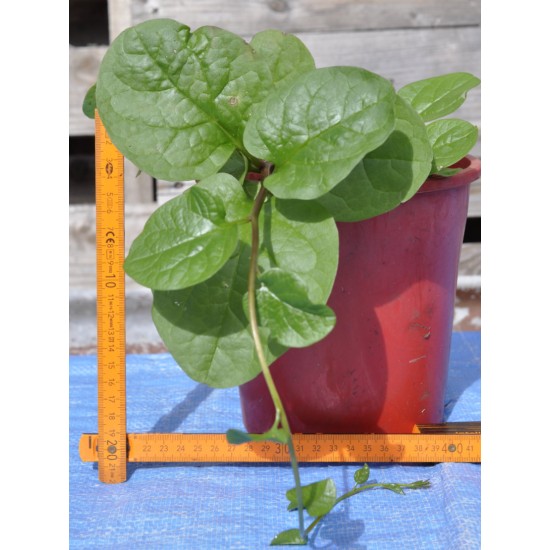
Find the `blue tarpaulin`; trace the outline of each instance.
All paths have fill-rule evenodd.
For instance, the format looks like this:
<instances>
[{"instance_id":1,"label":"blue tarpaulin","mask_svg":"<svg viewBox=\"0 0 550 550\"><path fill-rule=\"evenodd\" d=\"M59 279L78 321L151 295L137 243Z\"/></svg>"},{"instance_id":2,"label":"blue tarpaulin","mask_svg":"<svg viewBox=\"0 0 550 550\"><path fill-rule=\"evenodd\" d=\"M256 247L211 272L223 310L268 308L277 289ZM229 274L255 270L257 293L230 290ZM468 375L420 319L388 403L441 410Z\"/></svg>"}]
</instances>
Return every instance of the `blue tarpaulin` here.
<instances>
[{"instance_id":1,"label":"blue tarpaulin","mask_svg":"<svg viewBox=\"0 0 550 550\"><path fill-rule=\"evenodd\" d=\"M128 481L113 485L100 483L96 464L82 462L77 451L81 433L97 433L97 359L95 355L70 356L70 548L99 549L256 549L267 548L274 535L283 530L297 527L297 514L287 511L286 490L293 486L292 470L288 464L128 464ZM480 548L480 464L442 463L438 464L371 464L370 481L408 483L427 478L432 483L429 489L407 491L405 496L381 489L364 492L341 503L310 534L309 548L388 550L392 549L465 550ZM161 432L222 433L231 428L243 429L238 390L213 389L190 380L167 353L127 356L127 432ZM456 332L453 339L446 403L446 421L480 421L480 332ZM351 488L357 464L305 464L301 465L302 484L307 484L328 477L333 477L340 494Z\"/></svg>"}]
</instances>

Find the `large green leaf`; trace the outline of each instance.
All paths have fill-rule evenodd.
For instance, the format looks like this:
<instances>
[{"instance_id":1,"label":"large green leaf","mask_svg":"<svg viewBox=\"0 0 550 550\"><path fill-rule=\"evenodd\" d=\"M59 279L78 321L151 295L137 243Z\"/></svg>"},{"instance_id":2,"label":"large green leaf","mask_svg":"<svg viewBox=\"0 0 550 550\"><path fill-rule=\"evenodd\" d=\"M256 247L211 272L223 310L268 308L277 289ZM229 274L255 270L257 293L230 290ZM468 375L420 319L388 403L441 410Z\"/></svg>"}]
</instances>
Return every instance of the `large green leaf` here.
<instances>
[{"instance_id":1,"label":"large green leaf","mask_svg":"<svg viewBox=\"0 0 550 550\"><path fill-rule=\"evenodd\" d=\"M263 183L276 196L282 198L313 199L327 192L343 179L366 154L382 144L394 128L394 109L395 95L391 84L386 80L363 69L351 67L333 67L313 70L274 90L260 105L256 106L246 126L244 136L245 147L252 155L272 162L276 169Z\"/></svg>"},{"instance_id":2,"label":"large green leaf","mask_svg":"<svg viewBox=\"0 0 550 550\"><path fill-rule=\"evenodd\" d=\"M272 199L263 209L260 220L262 247L260 251L259 263L262 270L277 268L296 274L305 282L310 302L318 304L326 302L332 289L338 265L338 255L339 245L337 228L334 220L322 206L311 202L304 201Z\"/></svg>"},{"instance_id":3,"label":"large green leaf","mask_svg":"<svg viewBox=\"0 0 550 550\"><path fill-rule=\"evenodd\" d=\"M279 86L292 80L306 72L315 68L315 63L311 54L304 44L294 35L284 33L277 30L267 30L258 33L252 39L250 44L256 53L261 56L264 62L270 71L272 82L274 86Z\"/></svg>"},{"instance_id":4,"label":"large green leaf","mask_svg":"<svg viewBox=\"0 0 550 550\"><path fill-rule=\"evenodd\" d=\"M336 501L336 486L331 478L325 479L302 487L303 504L309 514L313 517L321 516L327 514L333 508ZM286 495L290 503L287 508L292 511L298 507L296 492L295 488L287 491Z\"/></svg>"},{"instance_id":5,"label":"large green leaf","mask_svg":"<svg viewBox=\"0 0 550 550\"><path fill-rule=\"evenodd\" d=\"M433 171L437 172L444 168L450 166L461 159L470 152L477 140L478 136L478 131L477 127L466 121L458 119L441 119L433 122L427 125L427 132L433 148Z\"/></svg>"},{"instance_id":6,"label":"large green leaf","mask_svg":"<svg viewBox=\"0 0 550 550\"><path fill-rule=\"evenodd\" d=\"M275 268L264 272L259 279L259 287L256 293L260 324L270 329L272 338L284 346L293 347L306 347L324 338L334 327L336 320L333 310L324 304L314 304L309 300L307 288L301 279L294 274Z\"/></svg>"},{"instance_id":7,"label":"large green leaf","mask_svg":"<svg viewBox=\"0 0 550 550\"><path fill-rule=\"evenodd\" d=\"M188 27L172 20L154 19L131 27L119 35L107 51L100 68L96 93L97 107L110 137L126 157L147 173L166 180L188 180L204 178L218 171L227 160L235 148L242 148L242 134L251 106L264 98L270 88L271 74L262 60L242 38L227 31L213 27L201 27L192 34Z\"/></svg>"},{"instance_id":8,"label":"large green leaf","mask_svg":"<svg viewBox=\"0 0 550 550\"><path fill-rule=\"evenodd\" d=\"M207 279L223 266L234 251L238 240L238 231L237 226L228 222L247 214L246 206L249 200L233 177L227 174L216 174L189 189L163 205L155 211L146 223L143 230L133 242L124 265L126 273L140 284L156 290L175 290L191 286ZM226 214L226 207L220 195L225 198L230 216L228 221Z\"/></svg>"},{"instance_id":9,"label":"large green leaf","mask_svg":"<svg viewBox=\"0 0 550 550\"><path fill-rule=\"evenodd\" d=\"M395 112L396 120L395 129L381 146L366 155L345 179L330 191L316 200L321 204L339 221L353 222L371 218L394 208L404 201L413 196L429 175L432 164L432 150L424 122L409 104L398 97L395 104Z\"/></svg>"},{"instance_id":10,"label":"large green leaf","mask_svg":"<svg viewBox=\"0 0 550 550\"><path fill-rule=\"evenodd\" d=\"M153 291L153 321L168 350L182 369L193 379L213 387L223 388L240 385L257 376L261 371L249 329L249 323L242 306L243 297L247 291L247 279L250 257L250 247L241 242L235 255L211 278L193 287L177 291ZM261 334L267 359L270 363L286 349L269 342L269 332L262 328Z\"/></svg>"},{"instance_id":11,"label":"large green leaf","mask_svg":"<svg viewBox=\"0 0 550 550\"><path fill-rule=\"evenodd\" d=\"M464 103L468 91L480 84L480 79L468 73L458 72L417 81L409 84L399 90L398 94L410 103L420 115L425 122L437 119L452 113Z\"/></svg>"}]
</instances>

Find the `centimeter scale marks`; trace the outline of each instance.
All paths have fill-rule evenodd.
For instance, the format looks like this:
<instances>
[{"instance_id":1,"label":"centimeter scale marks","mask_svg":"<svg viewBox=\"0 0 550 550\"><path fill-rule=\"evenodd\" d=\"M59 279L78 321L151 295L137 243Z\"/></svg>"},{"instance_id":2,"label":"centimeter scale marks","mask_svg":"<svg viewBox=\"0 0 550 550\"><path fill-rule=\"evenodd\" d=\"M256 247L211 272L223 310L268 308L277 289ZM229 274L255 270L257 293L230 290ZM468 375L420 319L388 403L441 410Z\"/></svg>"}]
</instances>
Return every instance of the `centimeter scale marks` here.
<instances>
[{"instance_id":1,"label":"centimeter scale marks","mask_svg":"<svg viewBox=\"0 0 550 550\"><path fill-rule=\"evenodd\" d=\"M98 444L99 480L106 483L119 483L126 480L127 447L126 420L126 397L125 292L123 262L125 253L124 244L124 158L109 138L96 110L95 168L96 178L96 252L97 296L97 349L98 371Z\"/></svg>"},{"instance_id":2,"label":"centimeter scale marks","mask_svg":"<svg viewBox=\"0 0 550 550\"><path fill-rule=\"evenodd\" d=\"M481 462L481 431L479 421L466 428L450 424L440 432L441 426L427 426L427 432L419 431L409 434L295 434L293 437L298 460L304 462L410 462L414 463L451 462ZM227 442L225 434L136 433L128 435L128 462L289 462L287 445L269 441L256 441L233 446ZM96 442L97 434L84 434L80 441L80 455L83 461L93 462L97 460Z\"/></svg>"}]
</instances>

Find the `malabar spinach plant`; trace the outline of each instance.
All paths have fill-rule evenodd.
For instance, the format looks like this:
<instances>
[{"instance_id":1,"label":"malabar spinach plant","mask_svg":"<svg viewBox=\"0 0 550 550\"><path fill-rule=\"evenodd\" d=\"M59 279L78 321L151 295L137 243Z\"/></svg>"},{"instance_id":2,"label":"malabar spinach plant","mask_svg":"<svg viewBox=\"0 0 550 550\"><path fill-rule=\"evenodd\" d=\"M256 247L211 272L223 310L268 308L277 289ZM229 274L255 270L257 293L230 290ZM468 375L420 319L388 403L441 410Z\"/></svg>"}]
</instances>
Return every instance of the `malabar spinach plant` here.
<instances>
[{"instance_id":1,"label":"malabar spinach plant","mask_svg":"<svg viewBox=\"0 0 550 550\"><path fill-rule=\"evenodd\" d=\"M412 197L429 175L447 176L457 171L451 166L468 153L477 141L477 128L468 122L448 117L465 101L466 93L480 81L468 73L452 73L412 83L396 91L388 80L363 68L347 66L316 68L312 55L297 37L274 30L259 32L248 43L236 34L214 27L190 28L173 20L157 19L127 29L111 44L100 66L97 82L84 101L84 111L92 117L96 107L112 141L139 169L157 178L170 181L195 180L196 184L155 211L131 247L124 266L128 275L153 291L153 320L166 346L182 369L193 379L219 389L240 385L263 373L277 412L272 427L265 435L228 430L228 441L236 444L252 440L272 440L289 445L295 488L289 491L290 509L298 509L298 528L281 532L272 544L305 544L310 530L341 500L378 485L397 492L428 486L428 481L408 485L367 483L368 466L356 471L356 487L338 499L332 479L302 486L287 417L268 365L289 348L308 346L325 337L337 322L333 311L326 305L335 277L338 260L338 235L336 221L358 221L389 211ZM305 528L304 510L315 520Z\"/></svg>"}]
</instances>

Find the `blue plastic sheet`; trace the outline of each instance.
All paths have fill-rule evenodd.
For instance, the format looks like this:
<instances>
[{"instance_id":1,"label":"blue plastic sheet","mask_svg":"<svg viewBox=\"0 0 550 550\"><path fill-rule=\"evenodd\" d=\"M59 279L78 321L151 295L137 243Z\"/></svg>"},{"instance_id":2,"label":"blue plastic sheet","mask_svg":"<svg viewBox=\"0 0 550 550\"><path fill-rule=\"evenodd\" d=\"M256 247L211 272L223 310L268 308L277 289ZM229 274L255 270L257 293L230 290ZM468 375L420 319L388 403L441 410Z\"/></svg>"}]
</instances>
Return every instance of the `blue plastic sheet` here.
<instances>
[{"instance_id":1,"label":"blue plastic sheet","mask_svg":"<svg viewBox=\"0 0 550 550\"><path fill-rule=\"evenodd\" d=\"M110 486L99 482L96 464L82 462L77 451L81 433L97 433L97 403L96 356L70 356L70 548L109 549L254 549L267 548L273 536L283 530L297 526L297 515L287 511L286 490L294 485L290 465L240 464L129 464L127 482ZM336 548L360 550L423 549L466 550L480 548L480 464L444 463L435 465L371 464L371 481L407 483L422 479L430 480L432 488L407 492L405 496L382 490L367 491L341 503L319 524L310 537L309 548ZM129 355L127 359L127 432L224 432L229 428L243 428L237 389L214 390L190 380L167 354L152 355ZM480 420L480 334L476 332L454 333L446 403L446 419L450 421ZM306 484L328 477L333 477L340 494L353 486L353 474L359 465L332 464L328 465L301 464L302 483Z\"/></svg>"}]
</instances>

